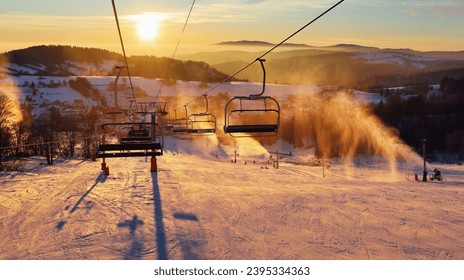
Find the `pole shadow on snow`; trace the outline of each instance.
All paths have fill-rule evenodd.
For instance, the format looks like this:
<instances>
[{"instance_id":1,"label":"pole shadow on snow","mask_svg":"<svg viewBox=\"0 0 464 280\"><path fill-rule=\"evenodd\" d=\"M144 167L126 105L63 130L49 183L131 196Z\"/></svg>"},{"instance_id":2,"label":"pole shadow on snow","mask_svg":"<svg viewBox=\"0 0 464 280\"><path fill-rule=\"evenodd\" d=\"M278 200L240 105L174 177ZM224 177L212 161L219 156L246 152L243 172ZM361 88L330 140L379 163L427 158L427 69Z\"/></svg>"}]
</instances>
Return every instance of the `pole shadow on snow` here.
<instances>
[{"instance_id":1,"label":"pole shadow on snow","mask_svg":"<svg viewBox=\"0 0 464 280\"><path fill-rule=\"evenodd\" d=\"M158 251L158 260L168 260L167 246L164 223L163 222L163 218L162 205L160 191L158 181L157 172L152 172L151 174L152 178L153 188L154 212L155 220L156 242Z\"/></svg>"},{"instance_id":2,"label":"pole shadow on snow","mask_svg":"<svg viewBox=\"0 0 464 280\"><path fill-rule=\"evenodd\" d=\"M103 183L105 182L107 177L102 173L96 178L94 185L92 185L88 191L79 199L73 207L70 212L71 214L75 212L76 211L78 207L82 202L99 183Z\"/></svg>"},{"instance_id":3,"label":"pole shadow on snow","mask_svg":"<svg viewBox=\"0 0 464 280\"><path fill-rule=\"evenodd\" d=\"M202 259L200 255L198 254L205 242L200 236L201 234L191 222L199 223L199 219L195 214L184 212L176 212L171 216L181 223L176 224L176 240L177 238L183 254L183 258L191 260ZM163 219L162 203L157 173L153 172L152 174L153 190L154 210L155 220L156 240L158 252L158 260L168 260L167 243L165 229ZM171 184L177 184L176 182Z\"/></svg>"},{"instance_id":4,"label":"pole shadow on snow","mask_svg":"<svg viewBox=\"0 0 464 280\"><path fill-rule=\"evenodd\" d=\"M98 184L99 183L103 183L106 181L106 177L104 174L100 174L96 179L94 183L90 188L90 189L85 192L82 196L76 203L72 208L69 213L71 214L74 213L82 202ZM61 231L67 222L66 220L61 220L55 226L58 231ZM92 208L94 204L88 202L87 205L88 205L87 209L89 209L88 207ZM66 206L65 210L69 209L69 206Z\"/></svg>"},{"instance_id":5,"label":"pole shadow on snow","mask_svg":"<svg viewBox=\"0 0 464 280\"><path fill-rule=\"evenodd\" d=\"M202 248L206 242L202 234L199 222L199 218L195 214L182 212L175 212L172 217L179 221L176 224L177 229L177 233L176 237L180 243L180 247L182 251L184 259L189 260L196 260L203 259L202 254Z\"/></svg>"}]
</instances>

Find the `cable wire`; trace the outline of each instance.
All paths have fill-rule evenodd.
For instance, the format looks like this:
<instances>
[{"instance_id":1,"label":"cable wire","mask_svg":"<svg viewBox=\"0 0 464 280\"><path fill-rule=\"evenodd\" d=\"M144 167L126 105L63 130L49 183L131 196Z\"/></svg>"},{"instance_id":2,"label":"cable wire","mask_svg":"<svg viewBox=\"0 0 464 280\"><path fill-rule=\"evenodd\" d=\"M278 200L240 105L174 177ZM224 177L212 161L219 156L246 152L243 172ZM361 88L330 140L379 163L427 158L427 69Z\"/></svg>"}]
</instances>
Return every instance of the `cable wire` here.
<instances>
[{"instance_id":1,"label":"cable wire","mask_svg":"<svg viewBox=\"0 0 464 280\"><path fill-rule=\"evenodd\" d=\"M256 58L256 59L240 69L233 74L229 76L225 79L201 95L189 101L183 105L181 106L185 106L208 94L222 85L252 65L257 61L258 61L282 45L290 39L305 29L319 19L328 13L343 2L345 0L341 0L326 10L318 16L309 22L293 33L279 43L277 44L260 56ZM180 105L179 107L175 107L177 108L181 107Z\"/></svg>"},{"instance_id":2,"label":"cable wire","mask_svg":"<svg viewBox=\"0 0 464 280\"><path fill-rule=\"evenodd\" d=\"M135 105L137 105L137 103L134 89L130 73L128 62L125 50L124 43L120 27L118 16L116 8L115 2L116 1L112 0L112 4L115 18L117 26L119 37L121 45L124 58L125 64L131 89L131 91ZM132 102L131 101L130 106L132 106Z\"/></svg>"},{"instance_id":3,"label":"cable wire","mask_svg":"<svg viewBox=\"0 0 464 280\"><path fill-rule=\"evenodd\" d=\"M179 46L184 34L191 14L194 6L195 4L195 0L193 0L192 4L183 27L178 41L172 56L170 60L170 62L166 70L164 77L157 94L155 98L155 103L161 93L162 89L163 88L169 72L171 67L173 63L174 58L177 52Z\"/></svg>"}]
</instances>

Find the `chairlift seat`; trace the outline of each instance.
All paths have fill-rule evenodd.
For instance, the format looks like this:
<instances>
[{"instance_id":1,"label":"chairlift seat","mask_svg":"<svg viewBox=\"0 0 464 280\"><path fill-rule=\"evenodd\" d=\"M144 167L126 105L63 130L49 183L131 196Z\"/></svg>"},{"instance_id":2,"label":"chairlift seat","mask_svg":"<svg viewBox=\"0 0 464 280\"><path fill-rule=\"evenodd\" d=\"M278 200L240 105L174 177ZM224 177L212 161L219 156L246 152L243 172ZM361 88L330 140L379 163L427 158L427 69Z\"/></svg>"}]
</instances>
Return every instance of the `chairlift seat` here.
<instances>
[{"instance_id":1,"label":"chairlift seat","mask_svg":"<svg viewBox=\"0 0 464 280\"><path fill-rule=\"evenodd\" d=\"M162 148L160 143L121 143L117 144L100 144L98 148L98 151L118 151L137 150L153 150L160 149Z\"/></svg>"},{"instance_id":2,"label":"chairlift seat","mask_svg":"<svg viewBox=\"0 0 464 280\"><path fill-rule=\"evenodd\" d=\"M162 147L161 143L155 143L130 143L108 144L100 144L96 156L98 158L104 158L127 157L133 157L154 156L158 156L162 155Z\"/></svg>"},{"instance_id":3,"label":"chairlift seat","mask_svg":"<svg viewBox=\"0 0 464 280\"><path fill-rule=\"evenodd\" d=\"M125 137L121 138L121 143L134 142L148 142L152 140L152 138L151 137L147 137L143 136L145 137Z\"/></svg>"},{"instance_id":4,"label":"chairlift seat","mask_svg":"<svg viewBox=\"0 0 464 280\"><path fill-rule=\"evenodd\" d=\"M150 151L134 152L128 151L130 152L116 152L112 151L114 152L104 153L97 153L96 157L99 158L116 158L125 157L123 158L130 157L147 157L152 156L150 157L156 156L160 156L164 154L160 151Z\"/></svg>"},{"instance_id":5,"label":"chairlift seat","mask_svg":"<svg viewBox=\"0 0 464 280\"><path fill-rule=\"evenodd\" d=\"M147 129L143 129L137 130L134 129L130 130L128 134L130 135L128 136L149 136L149 131Z\"/></svg>"},{"instance_id":6,"label":"chairlift seat","mask_svg":"<svg viewBox=\"0 0 464 280\"><path fill-rule=\"evenodd\" d=\"M187 129L187 133L200 135L201 134L215 134L216 132L216 117L213 115L206 112L205 113L193 114L190 115L187 119L189 128Z\"/></svg>"},{"instance_id":7,"label":"chairlift seat","mask_svg":"<svg viewBox=\"0 0 464 280\"><path fill-rule=\"evenodd\" d=\"M191 134L213 134L217 131L216 130L215 128L207 128L201 129L203 128L200 128L196 129L188 129L188 131L187 132Z\"/></svg>"},{"instance_id":8,"label":"chairlift seat","mask_svg":"<svg viewBox=\"0 0 464 280\"><path fill-rule=\"evenodd\" d=\"M278 125L276 124L271 124L269 125L232 125L224 126L224 129L225 133L277 133L278 129Z\"/></svg>"},{"instance_id":9,"label":"chairlift seat","mask_svg":"<svg viewBox=\"0 0 464 280\"><path fill-rule=\"evenodd\" d=\"M175 133L185 133L189 130L186 128L174 128L171 130Z\"/></svg>"}]
</instances>

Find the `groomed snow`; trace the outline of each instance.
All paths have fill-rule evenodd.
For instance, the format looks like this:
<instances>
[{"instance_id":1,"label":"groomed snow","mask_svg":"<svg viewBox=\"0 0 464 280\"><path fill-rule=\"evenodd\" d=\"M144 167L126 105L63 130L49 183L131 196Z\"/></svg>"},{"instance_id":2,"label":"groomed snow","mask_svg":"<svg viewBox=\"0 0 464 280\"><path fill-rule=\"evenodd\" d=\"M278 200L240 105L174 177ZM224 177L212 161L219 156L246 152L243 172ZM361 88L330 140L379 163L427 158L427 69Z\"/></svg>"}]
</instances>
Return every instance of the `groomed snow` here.
<instances>
[{"instance_id":1,"label":"groomed snow","mask_svg":"<svg viewBox=\"0 0 464 280\"><path fill-rule=\"evenodd\" d=\"M399 161L397 174L392 174L387 162L374 158L358 158L350 163L333 160L322 178L323 167L308 164L311 154L303 150L293 151L293 155L282 158L278 170L266 162L270 155L266 149L250 139L245 138L235 146L218 146L216 137L200 138L193 141L167 138L165 154L158 158L158 173L149 173L150 163L143 158L107 159L111 174L105 177L100 170L100 162L72 160L59 160L54 166L38 165L39 159L30 159L22 172L0 173L0 259L296 259L464 259L463 235L464 229L464 169L462 165L429 164L428 168L440 167L445 178L444 182L414 182L414 173L421 174L421 165L411 162ZM240 153L237 164L232 163L234 150Z\"/></svg>"},{"instance_id":2,"label":"groomed snow","mask_svg":"<svg viewBox=\"0 0 464 280\"><path fill-rule=\"evenodd\" d=\"M446 180L442 182L414 182L414 174L422 174L422 165L416 160L397 162L397 172L392 172L389 162L380 158L357 158L353 161L330 160L330 168L322 168L320 160L315 159L312 150L294 149L284 142L265 148L249 138L237 139L234 145L219 145L215 136L186 140L166 138L165 155L158 158L158 173L149 173L150 163L143 158L107 159L111 174L105 177L100 170L100 162L58 159L53 166L44 165L45 159L24 159L18 172L0 172L0 259L311 259L463 259L464 205L464 168L460 165L429 164L428 168L440 167ZM30 87L15 86L30 82L64 81L72 78L19 76L0 79L0 89L13 98L24 100L28 95L36 102L60 100L70 103L77 99L92 103L68 87L52 89L41 87L38 96L33 96ZM309 96L323 90L316 86L293 86L267 85L265 93L285 102L290 94ZM162 96L198 97L206 91L196 82L177 81L176 87L163 87ZM227 92L232 96L261 92L262 84L236 82L224 85L212 94ZM155 97L160 85L160 80L135 78L133 83ZM111 102L112 98L107 86L115 77L87 77ZM354 102L378 103L382 99L379 95L354 90L351 96ZM292 156L283 156L277 170L269 159L276 150L285 153L292 152ZM235 151L239 154L237 163L231 163Z\"/></svg>"}]
</instances>

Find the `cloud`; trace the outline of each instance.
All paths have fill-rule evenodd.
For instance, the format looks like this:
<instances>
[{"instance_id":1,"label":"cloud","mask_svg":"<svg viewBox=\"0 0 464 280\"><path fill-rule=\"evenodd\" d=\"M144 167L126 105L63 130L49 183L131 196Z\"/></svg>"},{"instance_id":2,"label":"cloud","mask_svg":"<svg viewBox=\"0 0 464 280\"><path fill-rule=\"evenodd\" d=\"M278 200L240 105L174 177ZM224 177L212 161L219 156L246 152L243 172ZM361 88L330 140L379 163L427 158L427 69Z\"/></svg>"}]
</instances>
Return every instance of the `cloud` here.
<instances>
[{"instance_id":1,"label":"cloud","mask_svg":"<svg viewBox=\"0 0 464 280\"><path fill-rule=\"evenodd\" d=\"M96 16L72 16L50 15L37 14L20 12L11 12L9 13L0 14L0 27L8 27L8 29L21 28L21 27L26 28L34 27L34 29L46 28L47 29L65 29L71 27L77 27L81 28L86 27L97 27L114 25L114 17Z\"/></svg>"},{"instance_id":2,"label":"cloud","mask_svg":"<svg viewBox=\"0 0 464 280\"><path fill-rule=\"evenodd\" d=\"M294 15L303 11L312 11L318 9L325 9L336 3L336 0L320 0L316 1L298 0L286 1L288 0L237 0L233 1L224 1L220 2L216 1L206 1L195 5L192 15L191 21L196 23L213 22L239 22L241 23L246 22L265 21L280 16L285 16Z\"/></svg>"},{"instance_id":3,"label":"cloud","mask_svg":"<svg viewBox=\"0 0 464 280\"><path fill-rule=\"evenodd\" d=\"M464 16L464 2L461 0L457 1L443 1L407 2L402 3L403 9L402 7L401 11L408 14L412 16L418 16L424 14L431 14L438 18L455 17L459 17L459 18Z\"/></svg>"}]
</instances>

